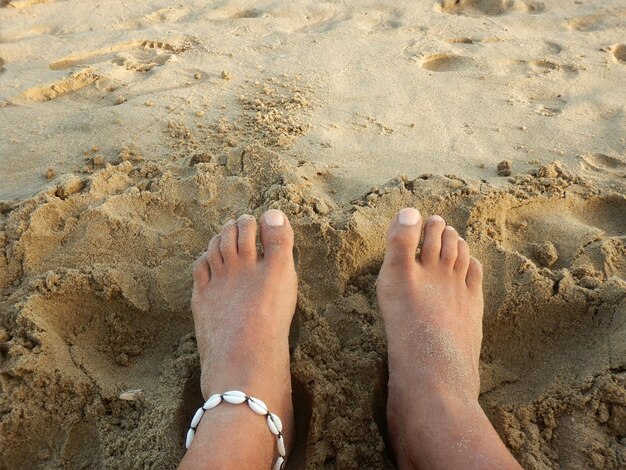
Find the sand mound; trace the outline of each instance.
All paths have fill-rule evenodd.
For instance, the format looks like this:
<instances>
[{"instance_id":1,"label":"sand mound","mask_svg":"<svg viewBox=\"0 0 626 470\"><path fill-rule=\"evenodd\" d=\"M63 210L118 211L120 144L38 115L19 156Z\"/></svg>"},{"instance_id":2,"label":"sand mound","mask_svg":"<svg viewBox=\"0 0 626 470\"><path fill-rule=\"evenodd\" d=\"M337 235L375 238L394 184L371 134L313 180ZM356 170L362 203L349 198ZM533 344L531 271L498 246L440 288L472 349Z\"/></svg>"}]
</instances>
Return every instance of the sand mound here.
<instances>
[{"instance_id":1,"label":"sand mound","mask_svg":"<svg viewBox=\"0 0 626 470\"><path fill-rule=\"evenodd\" d=\"M279 207L289 215L296 234L298 269L301 281L297 314L291 336L298 443L293 459L296 468L384 468L390 466L382 436L385 430L386 342L374 295L374 280L382 259L386 222L398 208L414 204L426 214L440 213L463 234L486 267L486 318L481 401L509 447L527 468L617 468L626 464L626 254L624 246L626 199L623 194L589 188L583 179L570 175L557 164L542 166L535 175L519 176L503 189L453 177L397 178L347 204L336 204L330 191L328 170L305 162L293 166L269 149L254 145L200 162L193 155L169 164L146 163L123 152L121 160L91 174L64 175L55 186L19 203L3 203L0 220L2 308L6 313L0 334L2 357L1 431L3 442L1 468L102 468L173 467L183 455L183 434L191 413L201 401L198 385L199 367L189 309L190 264L225 220L245 212L259 215L268 208Z\"/></svg>"}]
</instances>

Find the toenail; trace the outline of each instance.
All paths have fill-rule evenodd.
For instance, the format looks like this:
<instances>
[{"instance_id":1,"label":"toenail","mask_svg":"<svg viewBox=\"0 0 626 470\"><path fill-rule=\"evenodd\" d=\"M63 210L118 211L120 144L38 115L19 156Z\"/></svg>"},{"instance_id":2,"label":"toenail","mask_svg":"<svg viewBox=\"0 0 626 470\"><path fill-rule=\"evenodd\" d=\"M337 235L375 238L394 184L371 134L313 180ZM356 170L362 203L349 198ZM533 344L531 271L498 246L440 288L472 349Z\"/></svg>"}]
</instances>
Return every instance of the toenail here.
<instances>
[{"instance_id":1,"label":"toenail","mask_svg":"<svg viewBox=\"0 0 626 470\"><path fill-rule=\"evenodd\" d=\"M237 222L233 219L229 219L226 223L224 223L223 227L227 227L228 226L236 223Z\"/></svg>"},{"instance_id":2,"label":"toenail","mask_svg":"<svg viewBox=\"0 0 626 470\"><path fill-rule=\"evenodd\" d=\"M441 216L437 215L434 215L430 217L430 220L432 223L437 222L445 222L443 218Z\"/></svg>"},{"instance_id":3,"label":"toenail","mask_svg":"<svg viewBox=\"0 0 626 470\"><path fill-rule=\"evenodd\" d=\"M247 214L242 214L238 219L238 221L245 221L249 220L254 219L254 216Z\"/></svg>"},{"instance_id":4,"label":"toenail","mask_svg":"<svg viewBox=\"0 0 626 470\"><path fill-rule=\"evenodd\" d=\"M284 215L281 211L277 210L268 210L263 216L265 223L270 226L282 226L284 223Z\"/></svg>"},{"instance_id":5,"label":"toenail","mask_svg":"<svg viewBox=\"0 0 626 470\"><path fill-rule=\"evenodd\" d=\"M403 208L399 213L398 220L401 225L412 226L416 225L420 218L420 213L416 209L412 208Z\"/></svg>"},{"instance_id":6,"label":"toenail","mask_svg":"<svg viewBox=\"0 0 626 470\"><path fill-rule=\"evenodd\" d=\"M448 225L448 226L445 227L445 230L452 231L456 231L454 227Z\"/></svg>"}]
</instances>

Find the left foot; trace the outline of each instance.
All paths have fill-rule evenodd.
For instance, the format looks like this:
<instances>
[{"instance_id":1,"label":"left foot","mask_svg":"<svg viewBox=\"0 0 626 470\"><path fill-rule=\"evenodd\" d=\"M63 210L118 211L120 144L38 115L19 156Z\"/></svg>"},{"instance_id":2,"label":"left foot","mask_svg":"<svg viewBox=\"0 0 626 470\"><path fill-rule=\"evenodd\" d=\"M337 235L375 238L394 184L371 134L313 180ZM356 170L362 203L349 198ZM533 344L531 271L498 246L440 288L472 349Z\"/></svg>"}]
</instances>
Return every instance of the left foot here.
<instances>
[{"instance_id":1,"label":"left foot","mask_svg":"<svg viewBox=\"0 0 626 470\"><path fill-rule=\"evenodd\" d=\"M221 232L210 241L207 251L194 264L194 284L191 302L201 367L201 388L204 398L231 390L240 390L265 402L270 410L281 418L288 433L293 422L291 396L290 363L288 340L290 324L295 311L297 291L297 280L292 252L293 244L293 232L286 216L281 211L269 210L260 219L260 237L264 254L257 253L256 244L257 223L254 217L246 215L226 223ZM258 418L249 410L244 410L253 419Z\"/></svg>"}]
</instances>

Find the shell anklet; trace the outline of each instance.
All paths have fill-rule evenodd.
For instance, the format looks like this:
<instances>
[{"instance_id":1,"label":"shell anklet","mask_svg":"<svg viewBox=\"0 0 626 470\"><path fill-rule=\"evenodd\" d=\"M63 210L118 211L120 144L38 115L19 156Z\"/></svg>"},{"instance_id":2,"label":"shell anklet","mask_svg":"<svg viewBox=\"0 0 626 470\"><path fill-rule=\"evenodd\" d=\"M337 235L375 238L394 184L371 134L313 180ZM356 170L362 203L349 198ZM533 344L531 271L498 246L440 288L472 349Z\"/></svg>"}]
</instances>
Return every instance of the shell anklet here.
<instances>
[{"instance_id":1,"label":"shell anklet","mask_svg":"<svg viewBox=\"0 0 626 470\"><path fill-rule=\"evenodd\" d=\"M192 419L191 424L186 436L186 448L189 448L194 438L197 427L205 412L220 405L224 401L231 404L240 404L247 403L250 409L255 413L265 417L269 430L277 439L277 447L279 455L274 466L274 470L282 470L284 466L286 454L284 439L282 432L282 422L278 416L268 411L266 404L260 399L248 396L243 391L229 391L222 394L216 394L209 397L201 408L197 410Z\"/></svg>"}]
</instances>

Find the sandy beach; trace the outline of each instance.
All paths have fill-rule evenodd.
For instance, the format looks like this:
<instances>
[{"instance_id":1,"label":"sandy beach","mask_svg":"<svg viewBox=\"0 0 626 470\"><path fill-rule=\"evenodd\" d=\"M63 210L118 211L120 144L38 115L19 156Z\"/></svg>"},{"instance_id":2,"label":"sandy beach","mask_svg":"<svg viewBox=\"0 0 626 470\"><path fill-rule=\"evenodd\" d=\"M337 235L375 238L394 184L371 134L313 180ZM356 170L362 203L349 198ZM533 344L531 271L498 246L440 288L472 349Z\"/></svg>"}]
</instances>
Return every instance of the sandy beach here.
<instances>
[{"instance_id":1,"label":"sandy beach","mask_svg":"<svg viewBox=\"0 0 626 470\"><path fill-rule=\"evenodd\" d=\"M392 469L386 441L387 344L373 286L382 261L387 222L401 207L416 206L424 216L439 213L461 233L485 268L485 313L480 402L504 442L525 469L626 469L626 3L622 1L446 0L337 2L223 0L215 2L32 0L0 0L0 469L174 468L184 454L184 435L194 410L200 405L199 363L190 310L191 264L228 219L277 207L288 215L295 232L297 269L300 281L297 309L290 336L297 442L288 469Z\"/></svg>"}]
</instances>

